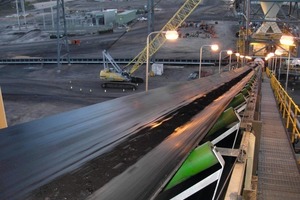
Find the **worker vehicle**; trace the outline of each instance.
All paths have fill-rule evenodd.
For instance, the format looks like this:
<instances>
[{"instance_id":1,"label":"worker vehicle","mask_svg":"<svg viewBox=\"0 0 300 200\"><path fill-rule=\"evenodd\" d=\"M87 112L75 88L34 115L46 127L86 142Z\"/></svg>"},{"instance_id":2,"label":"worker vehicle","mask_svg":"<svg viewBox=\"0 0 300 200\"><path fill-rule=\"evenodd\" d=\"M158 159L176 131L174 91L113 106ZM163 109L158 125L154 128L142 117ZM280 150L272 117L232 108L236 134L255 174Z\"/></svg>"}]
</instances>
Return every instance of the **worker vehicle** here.
<instances>
[{"instance_id":1,"label":"worker vehicle","mask_svg":"<svg viewBox=\"0 0 300 200\"><path fill-rule=\"evenodd\" d=\"M111 56L105 51L103 53L103 60L106 59L112 64L111 68L107 66L107 63L104 64L104 69L100 71L100 79L106 81L102 85L103 88L109 88L107 87L118 88L129 88L136 89L136 85L133 83L142 83L144 79L140 78L131 76L137 69L147 61L147 45L137 56L122 69L116 64ZM174 15L156 35L149 44L149 56L151 56L157 52L166 40L164 33L167 31L172 31L177 30L186 19L196 8L201 2L201 0L186 0L185 2ZM126 71L129 66L132 66L130 70Z\"/></svg>"},{"instance_id":2,"label":"worker vehicle","mask_svg":"<svg viewBox=\"0 0 300 200\"><path fill-rule=\"evenodd\" d=\"M127 71L121 69L111 56L105 49L102 53L103 57L103 61L104 69L100 71L100 79L105 80L107 81L101 84L102 88L116 88L129 89L136 90L138 85L138 83L143 83L143 79L138 77L134 77L130 75Z\"/></svg>"}]
</instances>

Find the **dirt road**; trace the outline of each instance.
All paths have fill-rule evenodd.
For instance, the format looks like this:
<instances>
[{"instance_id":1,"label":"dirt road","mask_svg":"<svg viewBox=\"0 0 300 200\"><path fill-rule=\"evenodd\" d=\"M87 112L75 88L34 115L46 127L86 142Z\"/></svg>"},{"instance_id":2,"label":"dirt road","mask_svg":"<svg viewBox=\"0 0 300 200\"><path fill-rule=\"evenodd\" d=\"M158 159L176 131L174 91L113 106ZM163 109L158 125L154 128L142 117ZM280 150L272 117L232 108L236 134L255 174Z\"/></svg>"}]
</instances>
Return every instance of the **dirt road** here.
<instances>
[{"instance_id":1,"label":"dirt road","mask_svg":"<svg viewBox=\"0 0 300 200\"><path fill-rule=\"evenodd\" d=\"M57 73L56 65L50 66L37 66L20 65L16 66L0 66L0 85L2 89L7 118L9 126L69 110L104 101L132 93L132 91L103 91L100 86L99 73L103 66L95 65L80 65L64 66L61 74ZM220 44L220 49L235 49L235 33L239 26L232 16L228 6L224 2L214 1L204 1L197 10L191 14L185 26L180 29L182 37L174 43L166 42L156 55L156 58L176 58L199 59L199 48L203 45L215 43ZM70 46L70 57L85 57L100 58L102 50L109 48L109 52L113 58L133 58L145 47L147 34L147 22L136 22L123 37L118 38L125 30L116 29L113 34L97 35L87 35L79 37L82 41L80 46ZM50 41L43 31L22 31L22 34L14 34L5 27L1 31L0 44L0 54L2 58L9 58L17 56L50 57L56 57L56 41ZM86 9L97 8L100 4L102 9L115 7L126 9L143 7L146 1L132 1L108 2L88 1L70 1L65 4L70 9ZM149 89L166 85L178 81L186 81L189 74L198 69L191 67L166 69L164 75L150 78ZM160 1L156 6L158 10L155 14L155 30L159 30L171 17L180 6L182 1L169 1ZM200 23L212 26L214 31L214 35L203 33L197 34ZM203 51L203 58L218 58L218 53L213 54L209 51ZM143 65L134 75L144 77L145 70ZM140 85L136 92L142 92L145 85ZM5 19L0 18L0 23ZM37 12L33 10L27 12ZM28 18L28 22L33 19ZM29 35L33 38L28 39Z\"/></svg>"}]
</instances>

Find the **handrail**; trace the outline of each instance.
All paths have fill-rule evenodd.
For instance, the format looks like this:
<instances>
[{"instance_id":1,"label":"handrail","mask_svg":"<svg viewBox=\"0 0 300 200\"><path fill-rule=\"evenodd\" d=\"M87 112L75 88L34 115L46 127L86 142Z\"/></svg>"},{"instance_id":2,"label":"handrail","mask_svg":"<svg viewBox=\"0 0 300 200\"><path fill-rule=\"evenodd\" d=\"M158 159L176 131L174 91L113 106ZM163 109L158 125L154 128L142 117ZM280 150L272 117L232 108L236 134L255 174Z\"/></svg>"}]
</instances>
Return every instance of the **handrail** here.
<instances>
[{"instance_id":1,"label":"handrail","mask_svg":"<svg viewBox=\"0 0 300 200\"><path fill-rule=\"evenodd\" d=\"M292 144L297 143L300 138L300 126L298 118L299 113L300 115L300 110L298 106L289 95L282 86L271 71L267 68L266 67L266 72L271 81L271 86L273 90L275 97L279 107L279 110L281 114L283 119L285 119L285 126L287 130L291 131L291 139L290 137Z\"/></svg>"}]
</instances>

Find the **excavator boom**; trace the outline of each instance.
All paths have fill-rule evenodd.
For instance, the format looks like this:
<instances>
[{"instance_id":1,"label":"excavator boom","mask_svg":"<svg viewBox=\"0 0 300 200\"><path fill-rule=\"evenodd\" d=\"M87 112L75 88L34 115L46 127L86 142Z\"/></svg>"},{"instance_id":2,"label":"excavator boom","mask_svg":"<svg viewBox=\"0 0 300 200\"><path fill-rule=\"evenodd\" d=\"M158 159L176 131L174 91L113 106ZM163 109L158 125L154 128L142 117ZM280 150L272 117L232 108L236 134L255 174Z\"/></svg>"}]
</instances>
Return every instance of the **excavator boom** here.
<instances>
[{"instance_id":1,"label":"excavator boom","mask_svg":"<svg viewBox=\"0 0 300 200\"><path fill-rule=\"evenodd\" d=\"M177 30L186 19L197 7L202 1L203 0L186 0L184 4L181 7L167 23L154 38L150 43L149 46L149 55L151 56L159 50L166 40L166 39L163 33L164 31L173 30ZM132 74L142 65L146 62L147 56L147 45L134 59L125 66L125 68L130 66L133 64L132 68L130 69L129 73Z\"/></svg>"},{"instance_id":2,"label":"excavator boom","mask_svg":"<svg viewBox=\"0 0 300 200\"><path fill-rule=\"evenodd\" d=\"M133 77L132 74L142 65L146 62L147 56L147 45L137 56L122 69L116 64L111 56L105 51L103 52L104 68L100 73L100 79L107 81L101 85L104 88L120 88L131 89L135 90L137 86L133 83L139 84L137 83L143 83L143 79L138 77ZM166 40L165 35L164 37L164 32L172 30L177 30L181 25L187 18L196 8L203 0L186 0L185 2L175 14L159 32L149 44L149 55L151 56L160 49ZM128 73L125 69L128 66L132 66Z\"/></svg>"}]
</instances>

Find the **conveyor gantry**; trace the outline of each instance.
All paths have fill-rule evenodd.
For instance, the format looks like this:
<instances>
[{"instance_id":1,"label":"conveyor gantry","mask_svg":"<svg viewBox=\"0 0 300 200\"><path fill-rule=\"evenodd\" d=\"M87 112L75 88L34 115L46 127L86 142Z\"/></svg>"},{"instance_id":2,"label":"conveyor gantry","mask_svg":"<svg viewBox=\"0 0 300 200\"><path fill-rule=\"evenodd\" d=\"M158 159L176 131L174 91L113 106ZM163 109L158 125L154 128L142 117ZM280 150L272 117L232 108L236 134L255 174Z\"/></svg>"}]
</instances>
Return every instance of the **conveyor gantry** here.
<instances>
[{"instance_id":1,"label":"conveyor gantry","mask_svg":"<svg viewBox=\"0 0 300 200\"><path fill-rule=\"evenodd\" d=\"M96 187L88 194L85 187L82 191L73 191L72 195L85 195L92 199L146 199L153 198L159 194L175 172L184 161L190 151L196 148L235 96L242 91L255 72L252 66L246 66L235 70L179 84L175 84L160 88L120 98L38 120L6 128L0 131L0 171L0 192L3 199L22 199L26 197L33 199L44 195L51 196L45 188L51 188L51 184L60 184L56 181L62 180L71 174L82 175ZM102 158L108 165L115 159L114 166L100 166L104 169L116 170L113 172L107 170L103 177L98 177L91 171L95 166L99 167ZM130 153L137 152L136 143L144 149L130 157L120 157L121 153ZM94 179L108 179L97 187ZM62 191L56 191L57 194L68 195ZM175 126L170 128L169 124ZM117 156L112 158L111 154ZM84 170L84 174L79 173ZM124 170L117 173L120 169Z\"/></svg>"}]
</instances>

